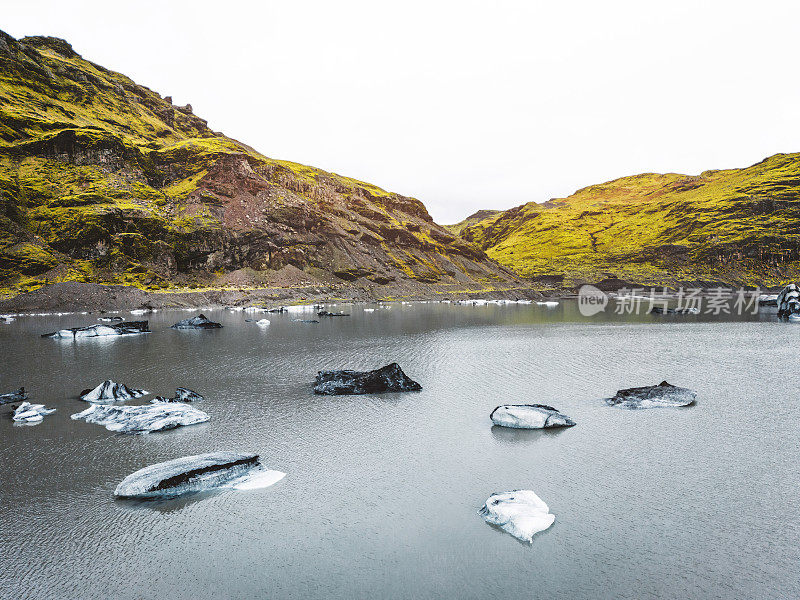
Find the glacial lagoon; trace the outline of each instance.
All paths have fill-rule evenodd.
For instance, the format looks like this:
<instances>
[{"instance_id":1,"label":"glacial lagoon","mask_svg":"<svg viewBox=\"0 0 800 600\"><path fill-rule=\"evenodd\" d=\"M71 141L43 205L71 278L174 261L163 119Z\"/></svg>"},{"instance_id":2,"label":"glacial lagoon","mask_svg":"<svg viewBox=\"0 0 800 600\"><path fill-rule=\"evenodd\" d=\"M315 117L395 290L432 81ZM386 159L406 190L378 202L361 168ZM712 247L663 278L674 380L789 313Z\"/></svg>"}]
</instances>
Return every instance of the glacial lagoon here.
<instances>
[{"instance_id":1,"label":"glacial lagoon","mask_svg":"<svg viewBox=\"0 0 800 600\"><path fill-rule=\"evenodd\" d=\"M25 386L31 402L58 409L36 425L14 425L11 405L0 406L0 503L4 516L0 536L0 598L9 598L479 598L788 598L800 596L800 502L798 325L779 322L773 313L743 316L579 314L573 300L555 306L412 304L334 306L351 316L302 323L303 314L257 314L204 309L202 313L225 327L206 331L174 330L169 326L200 311L163 311L124 318L150 320L150 334L70 340L40 338L41 333L97 323L97 315L23 316L0 328L0 394ZM127 476L145 466L183 456L223 450L258 453L264 467L288 474L269 488L240 491L219 490L160 501L114 500L114 489ZM77 395L109 378L152 393L125 405L143 404L185 386L205 396L195 406L210 416L209 422L145 435L126 435L69 417L87 408ZM532 489L548 506L556 521L527 544L486 523L477 512L493 492ZM317 370L373 369L395 361L423 388L418 392L356 396L315 396L312 387ZM697 391L692 407L624 410L602 402L620 389L665 381ZM549 404L575 420L575 427L533 431L494 427L488 415L500 404ZM269 318L268 327L244 320Z\"/></svg>"}]
</instances>

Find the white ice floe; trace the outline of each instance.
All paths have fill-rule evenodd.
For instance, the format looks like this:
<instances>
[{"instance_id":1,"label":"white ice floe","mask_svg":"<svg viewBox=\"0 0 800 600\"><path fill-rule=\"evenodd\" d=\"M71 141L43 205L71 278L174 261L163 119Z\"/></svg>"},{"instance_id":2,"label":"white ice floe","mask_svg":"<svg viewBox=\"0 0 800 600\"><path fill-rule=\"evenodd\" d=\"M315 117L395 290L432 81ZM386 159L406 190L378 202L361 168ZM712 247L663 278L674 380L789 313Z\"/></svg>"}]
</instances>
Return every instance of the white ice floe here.
<instances>
[{"instance_id":1,"label":"white ice floe","mask_svg":"<svg viewBox=\"0 0 800 600\"><path fill-rule=\"evenodd\" d=\"M366 308L365 307L364 312L374 312L375 310L375 308Z\"/></svg>"},{"instance_id":2,"label":"white ice floe","mask_svg":"<svg viewBox=\"0 0 800 600\"><path fill-rule=\"evenodd\" d=\"M243 311L249 313L262 312L267 312L268 309L267 309L263 307L253 306L249 306L245 308L244 307Z\"/></svg>"},{"instance_id":3,"label":"white ice floe","mask_svg":"<svg viewBox=\"0 0 800 600\"><path fill-rule=\"evenodd\" d=\"M209 415L187 404L178 402L159 402L146 405L136 406L123 406L94 404L85 410L70 417L74 420L84 420L89 423L93 423L103 425L110 431L126 433L145 433L171 429L182 426L187 426L205 422L210 419Z\"/></svg>"},{"instance_id":4,"label":"white ice floe","mask_svg":"<svg viewBox=\"0 0 800 600\"><path fill-rule=\"evenodd\" d=\"M57 410L55 409L48 409L42 404L32 404L24 400L16 409L13 415L13 421L20 423L38 423L42 421L45 415L51 414Z\"/></svg>"},{"instance_id":5,"label":"white ice floe","mask_svg":"<svg viewBox=\"0 0 800 600\"><path fill-rule=\"evenodd\" d=\"M308 305L294 305L285 307L285 311L289 313L293 313L312 312L316 310L316 306L310 304Z\"/></svg>"},{"instance_id":6,"label":"white ice floe","mask_svg":"<svg viewBox=\"0 0 800 600\"><path fill-rule=\"evenodd\" d=\"M214 452L206 454L187 456L155 464L139 470L126 477L115 489L114 496L126 498L161 498L222 488L245 490L267 487L281 480L286 474L278 471L268 470L261 465L257 454L228 452Z\"/></svg>"},{"instance_id":7,"label":"white ice floe","mask_svg":"<svg viewBox=\"0 0 800 600\"><path fill-rule=\"evenodd\" d=\"M107 380L93 389L84 391L80 396L81 400L89 402L98 403L121 401L138 398L148 394L146 390L128 388L125 384L120 384L116 383L112 380Z\"/></svg>"},{"instance_id":8,"label":"white ice floe","mask_svg":"<svg viewBox=\"0 0 800 600\"><path fill-rule=\"evenodd\" d=\"M495 425L512 428L527 429L537 429L575 426L574 421L551 406L539 404L523 404L519 405L500 405L489 415Z\"/></svg>"},{"instance_id":9,"label":"white ice floe","mask_svg":"<svg viewBox=\"0 0 800 600\"><path fill-rule=\"evenodd\" d=\"M488 523L498 526L510 534L519 539L530 543L536 533L545 530L551 526L555 519L554 515L549 513L549 507L531 490L515 490L508 492L496 493L489 497L479 512Z\"/></svg>"},{"instance_id":10,"label":"white ice floe","mask_svg":"<svg viewBox=\"0 0 800 600\"><path fill-rule=\"evenodd\" d=\"M15 321L15 318L10 315L0 315L0 323L5 324L10 324L10 323Z\"/></svg>"},{"instance_id":11,"label":"white ice floe","mask_svg":"<svg viewBox=\"0 0 800 600\"><path fill-rule=\"evenodd\" d=\"M257 321L256 322L257 325L261 327L265 327L269 326L271 322L270 321L270 320L265 318Z\"/></svg>"},{"instance_id":12,"label":"white ice floe","mask_svg":"<svg viewBox=\"0 0 800 600\"><path fill-rule=\"evenodd\" d=\"M539 301L535 303L538 305L543 306L544 306L548 308L553 308L558 306L560 302L556 301Z\"/></svg>"}]
</instances>

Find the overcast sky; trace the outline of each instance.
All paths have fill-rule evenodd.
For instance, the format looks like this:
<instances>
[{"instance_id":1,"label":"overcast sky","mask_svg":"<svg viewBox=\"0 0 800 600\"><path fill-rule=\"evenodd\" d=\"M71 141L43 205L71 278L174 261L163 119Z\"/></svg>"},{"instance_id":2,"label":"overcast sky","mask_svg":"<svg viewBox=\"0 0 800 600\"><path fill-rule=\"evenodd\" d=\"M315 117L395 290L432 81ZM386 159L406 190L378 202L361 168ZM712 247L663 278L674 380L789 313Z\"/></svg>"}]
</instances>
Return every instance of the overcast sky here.
<instances>
[{"instance_id":1,"label":"overcast sky","mask_svg":"<svg viewBox=\"0 0 800 600\"><path fill-rule=\"evenodd\" d=\"M292 160L361 179L422 200L439 223L455 222L480 208L504 209L526 202L565 196L586 185L644 171L698 173L706 169L746 166L774 153L800 151L800 2L605 2L350 1L100 2L3 1L0 28L17 37L41 34L66 38L83 57L121 72L181 104L189 103L214 129L245 142L269 156Z\"/></svg>"}]
</instances>

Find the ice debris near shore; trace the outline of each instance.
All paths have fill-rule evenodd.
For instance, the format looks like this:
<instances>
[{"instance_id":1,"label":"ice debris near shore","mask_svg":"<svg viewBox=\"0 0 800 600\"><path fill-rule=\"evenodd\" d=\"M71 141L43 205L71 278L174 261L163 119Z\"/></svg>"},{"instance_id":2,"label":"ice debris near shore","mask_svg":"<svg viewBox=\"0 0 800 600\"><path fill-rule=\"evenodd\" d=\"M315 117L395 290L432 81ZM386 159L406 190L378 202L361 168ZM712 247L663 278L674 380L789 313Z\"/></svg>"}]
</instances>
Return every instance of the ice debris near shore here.
<instances>
[{"instance_id":1,"label":"ice debris near shore","mask_svg":"<svg viewBox=\"0 0 800 600\"><path fill-rule=\"evenodd\" d=\"M121 317L117 316L113 316L111 317L98 317L98 321L105 322L114 322L121 321L125 320Z\"/></svg>"},{"instance_id":2,"label":"ice debris near shore","mask_svg":"<svg viewBox=\"0 0 800 600\"><path fill-rule=\"evenodd\" d=\"M491 420L495 425L512 428L527 429L538 429L560 427L570 427L575 425L574 421L551 406L540 404L520 404L518 405L501 405L494 409L490 415Z\"/></svg>"},{"instance_id":3,"label":"ice debris near shore","mask_svg":"<svg viewBox=\"0 0 800 600\"><path fill-rule=\"evenodd\" d=\"M558 306L560 302L556 301L537 301L536 304L548 308L554 308Z\"/></svg>"},{"instance_id":4,"label":"ice debris near shore","mask_svg":"<svg viewBox=\"0 0 800 600\"><path fill-rule=\"evenodd\" d=\"M26 401L25 401L16 408L12 418L15 422L22 423L38 423L42 421L45 415L51 414L57 410L55 409L48 409L42 404L32 404Z\"/></svg>"},{"instance_id":5,"label":"ice debris near shore","mask_svg":"<svg viewBox=\"0 0 800 600\"><path fill-rule=\"evenodd\" d=\"M9 315L0 315L0 323L5 324L9 324L15 321L15 318Z\"/></svg>"},{"instance_id":6,"label":"ice debris near shore","mask_svg":"<svg viewBox=\"0 0 800 600\"><path fill-rule=\"evenodd\" d=\"M776 302L778 309L778 318L790 318L791 316L800 314L800 287L793 283L788 285L781 291L777 297Z\"/></svg>"},{"instance_id":7,"label":"ice debris near shore","mask_svg":"<svg viewBox=\"0 0 800 600\"><path fill-rule=\"evenodd\" d=\"M199 455L187 456L148 466L129 475L116 487L114 495L121 498L168 498L185 494L221 488L241 489L239 490L267 487L281 480L286 474L279 471L265 469L260 463L258 454L227 452L215 452Z\"/></svg>"},{"instance_id":8,"label":"ice debris near shore","mask_svg":"<svg viewBox=\"0 0 800 600\"><path fill-rule=\"evenodd\" d=\"M271 323L269 319L264 318L259 320L253 319L245 319L245 322L250 322L254 323L260 327L266 327L270 325L270 323Z\"/></svg>"},{"instance_id":9,"label":"ice debris near shore","mask_svg":"<svg viewBox=\"0 0 800 600\"><path fill-rule=\"evenodd\" d=\"M370 394L388 392L418 391L422 389L421 385L407 377L397 363L392 363L384 367L370 371L363 372L348 370L330 370L318 372L313 390L316 394L335 395Z\"/></svg>"},{"instance_id":10,"label":"ice debris near shore","mask_svg":"<svg viewBox=\"0 0 800 600\"><path fill-rule=\"evenodd\" d=\"M350 313L338 312L332 312L325 310L320 310L317 314L317 316L322 317L341 317L350 316Z\"/></svg>"},{"instance_id":11,"label":"ice debris near shore","mask_svg":"<svg viewBox=\"0 0 800 600\"><path fill-rule=\"evenodd\" d=\"M19 389L13 392L4 394L0 394L0 405L1 405L13 402L22 401L26 400L28 396L26 392L24 387L20 387Z\"/></svg>"},{"instance_id":12,"label":"ice debris near shore","mask_svg":"<svg viewBox=\"0 0 800 600\"><path fill-rule=\"evenodd\" d=\"M88 423L100 424L110 431L125 433L146 433L165 430L202 423L210 419L209 415L184 403L172 402L158 402L145 405L126 406L94 404L82 412L71 415L72 420L84 420Z\"/></svg>"},{"instance_id":13,"label":"ice debris near shore","mask_svg":"<svg viewBox=\"0 0 800 600\"><path fill-rule=\"evenodd\" d=\"M132 389L123 384L116 383L112 380L106 380L95 388L83 390L80 394L80 399L89 402L100 403L129 400L139 398L149 393L147 391L139 389Z\"/></svg>"},{"instance_id":14,"label":"ice debris near shore","mask_svg":"<svg viewBox=\"0 0 800 600\"><path fill-rule=\"evenodd\" d=\"M178 322L170 327L174 329L213 329L222 328L223 326L219 323L211 321L203 314L196 315L197 316L185 319Z\"/></svg>"},{"instance_id":15,"label":"ice debris near shore","mask_svg":"<svg viewBox=\"0 0 800 600\"><path fill-rule=\"evenodd\" d=\"M204 400L203 396L187 388L180 387L176 389L175 397L169 398L158 396L151 400L151 403L166 402L196 402Z\"/></svg>"},{"instance_id":16,"label":"ice debris near shore","mask_svg":"<svg viewBox=\"0 0 800 600\"><path fill-rule=\"evenodd\" d=\"M688 406L694 403L697 394L690 389L674 386L664 381L658 385L632 388L619 390L614 397L605 399L606 404L628 409L639 409L659 407L679 407Z\"/></svg>"},{"instance_id":17,"label":"ice debris near shore","mask_svg":"<svg viewBox=\"0 0 800 600\"><path fill-rule=\"evenodd\" d=\"M99 324L89 326L64 329L41 335L46 338L69 339L101 337L150 333L149 321L130 321L111 325Z\"/></svg>"},{"instance_id":18,"label":"ice debris near shore","mask_svg":"<svg viewBox=\"0 0 800 600\"><path fill-rule=\"evenodd\" d=\"M697 307L669 308L660 307L656 306L651 308L649 312L651 314L683 315L695 315L700 314L700 309Z\"/></svg>"},{"instance_id":19,"label":"ice debris near shore","mask_svg":"<svg viewBox=\"0 0 800 600\"><path fill-rule=\"evenodd\" d=\"M518 539L531 543L534 535L549 528L555 520L555 516L549 513L549 507L532 490L515 490L508 492L496 493L491 495L479 512L486 522L497 526Z\"/></svg>"}]
</instances>

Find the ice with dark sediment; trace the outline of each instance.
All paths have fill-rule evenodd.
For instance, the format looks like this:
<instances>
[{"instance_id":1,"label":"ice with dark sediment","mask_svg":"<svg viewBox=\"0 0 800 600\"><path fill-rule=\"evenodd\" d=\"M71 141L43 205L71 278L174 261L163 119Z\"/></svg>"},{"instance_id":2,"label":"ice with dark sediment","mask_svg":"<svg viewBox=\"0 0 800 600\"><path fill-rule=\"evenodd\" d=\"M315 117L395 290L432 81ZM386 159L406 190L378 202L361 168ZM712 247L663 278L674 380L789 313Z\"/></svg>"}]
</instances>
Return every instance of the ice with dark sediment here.
<instances>
[{"instance_id":1,"label":"ice with dark sediment","mask_svg":"<svg viewBox=\"0 0 800 600\"><path fill-rule=\"evenodd\" d=\"M518 539L531 543L535 534L549 528L555 520L555 516L549 512L547 504L543 501L531 490L516 490L508 492L496 493L491 495L479 512L486 522L499 527Z\"/></svg>"},{"instance_id":2,"label":"ice with dark sediment","mask_svg":"<svg viewBox=\"0 0 800 600\"><path fill-rule=\"evenodd\" d=\"M24 387L20 387L19 389L13 392L4 394L0 394L0 405L9 403L13 402L22 401L26 400L28 396L26 392Z\"/></svg>"},{"instance_id":3,"label":"ice with dark sediment","mask_svg":"<svg viewBox=\"0 0 800 600\"><path fill-rule=\"evenodd\" d=\"M139 398L150 392L140 389L134 389L130 388L124 384L117 383L112 380L106 380L95 388L83 390L80 395L80 399L88 402L99 403L122 401Z\"/></svg>"},{"instance_id":4,"label":"ice with dark sediment","mask_svg":"<svg viewBox=\"0 0 800 600\"><path fill-rule=\"evenodd\" d=\"M392 363L384 367L370 371L363 372L348 370L331 370L318 372L313 390L316 394L333 395L371 394L375 393L417 391L422 389L421 385L408 377L397 363Z\"/></svg>"},{"instance_id":5,"label":"ice with dark sediment","mask_svg":"<svg viewBox=\"0 0 800 600\"><path fill-rule=\"evenodd\" d=\"M151 403L166 402L196 402L204 400L203 396L187 388L180 387L176 389L175 397L169 398L158 396L151 401Z\"/></svg>"},{"instance_id":6,"label":"ice with dark sediment","mask_svg":"<svg viewBox=\"0 0 800 600\"><path fill-rule=\"evenodd\" d=\"M621 408L632 409L637 409L661 407L681 407L688 406L694 403L697 393L689 389L676 386L664 381L658 385L632 388L619 390L614 397L605 399L607 404Z\"/></svg>"},{"instance_id":7,"label":"ice with dark sediment","mask_svg":"<svg viewBox=\"0 0 800 600\"><path fill-rule=\"evenodd\" d=\"M187 456L148 466L129 475L116 487L114 495L121 498L161 498L222 488L246 490L267 487L281 480L286 473L265 468L261 465L258 454L229 452L214 452L200 455Z\"/></svg>"},{"instance_id":8,"label":"ice with dark sediment","mask_svg":"<svg viewBox=\"0 0 800 600\"><path fill-rule=\"evenodd\" d=\"M123 321L123 318L118 316L114 316L110 317L98 317L98 321L105 322L112 322Z\"/></svg>"},{"instance_id":9,"label":"ice with dark sediment","mask_svg":"<svg viewBox=\"0 0 800 600\"><path fill-rule=\"evenodd\" d=\"M174 329L212 329L223 328L220 323L211 321L203 314L196 315L197 316L185 319L178 322L170 327Z\"/></svg>"},{"instance_id":10,"label":"ice with dark sediment","mask_svg":"<svg viewBox=\"0 0 800 600\"><path fill-rule=\"evenodd\" d=\"M12 418L15 422L29 424L41 422L45 416L56 411L56 409L48 409L42 404L33 404L25 401L16 408Z\"/></svg>"},{"instance_id":11,"label":"ice with dark sediment","mask_svg":"<svg viewBox=\"0 0 800 600\"><path fill-rule=\"evenodd\" d=\"M72 339L115 336L150 333L148 321L130 321L110 325L98 324L89 326L64 329L42 335L42 337L61 339Z\"/></svg>"},{"instance_id":12,"label":"ice with dark sediment","mask_svg":"<svg viewBox=\"0 0 800 600\"><path fill-rule=\"evenodd\" d=\"M270 321L270 320L265 318L263 319L245 319L245 322L250 322L254 323L260 327L265 327L269 326L271 322Z\"/></svg>"},{"instance_id":13,"label":"ice with dark sediment","mask_svg":"<svg viewBox=\"0 0 800 600\"><path fill-rule=\"evenodd\" d=\"M570 427L575 425L574 421L551 406L540 404L519 404L517 405L501 405L494 409L490 415L491 420L495 425L512 428L527 429L538 429L560 427Z\"/></svg>"},{"instance_id":14,"label":"ice with dark sediment","mask_svg":"<svg viewBox=\"0 0 800 600\"><path fill-rule=\"evenodd\" d=\"M74 420L83 420L87 422L101 425L110 431L125 433L146 433L172 429L182 426L188 426L205 422L210 419L209 415L185 403L175 402L158 402L145 405L126 406L94 404L85 410L70 417Z\"/></svg>"},{"instance_id":15,"label":"ice with dark sediment","mask_svg":"<svg viewBox=\"0 0 800 600\"><path fill-rule=\"evenodd\" d=\"M791 283L784 288L778 295L776 299L776 305L778 308L778 318L790 318L791 316L800 314L800 288L797 284Z\"/></svg>"}]
</instances>

